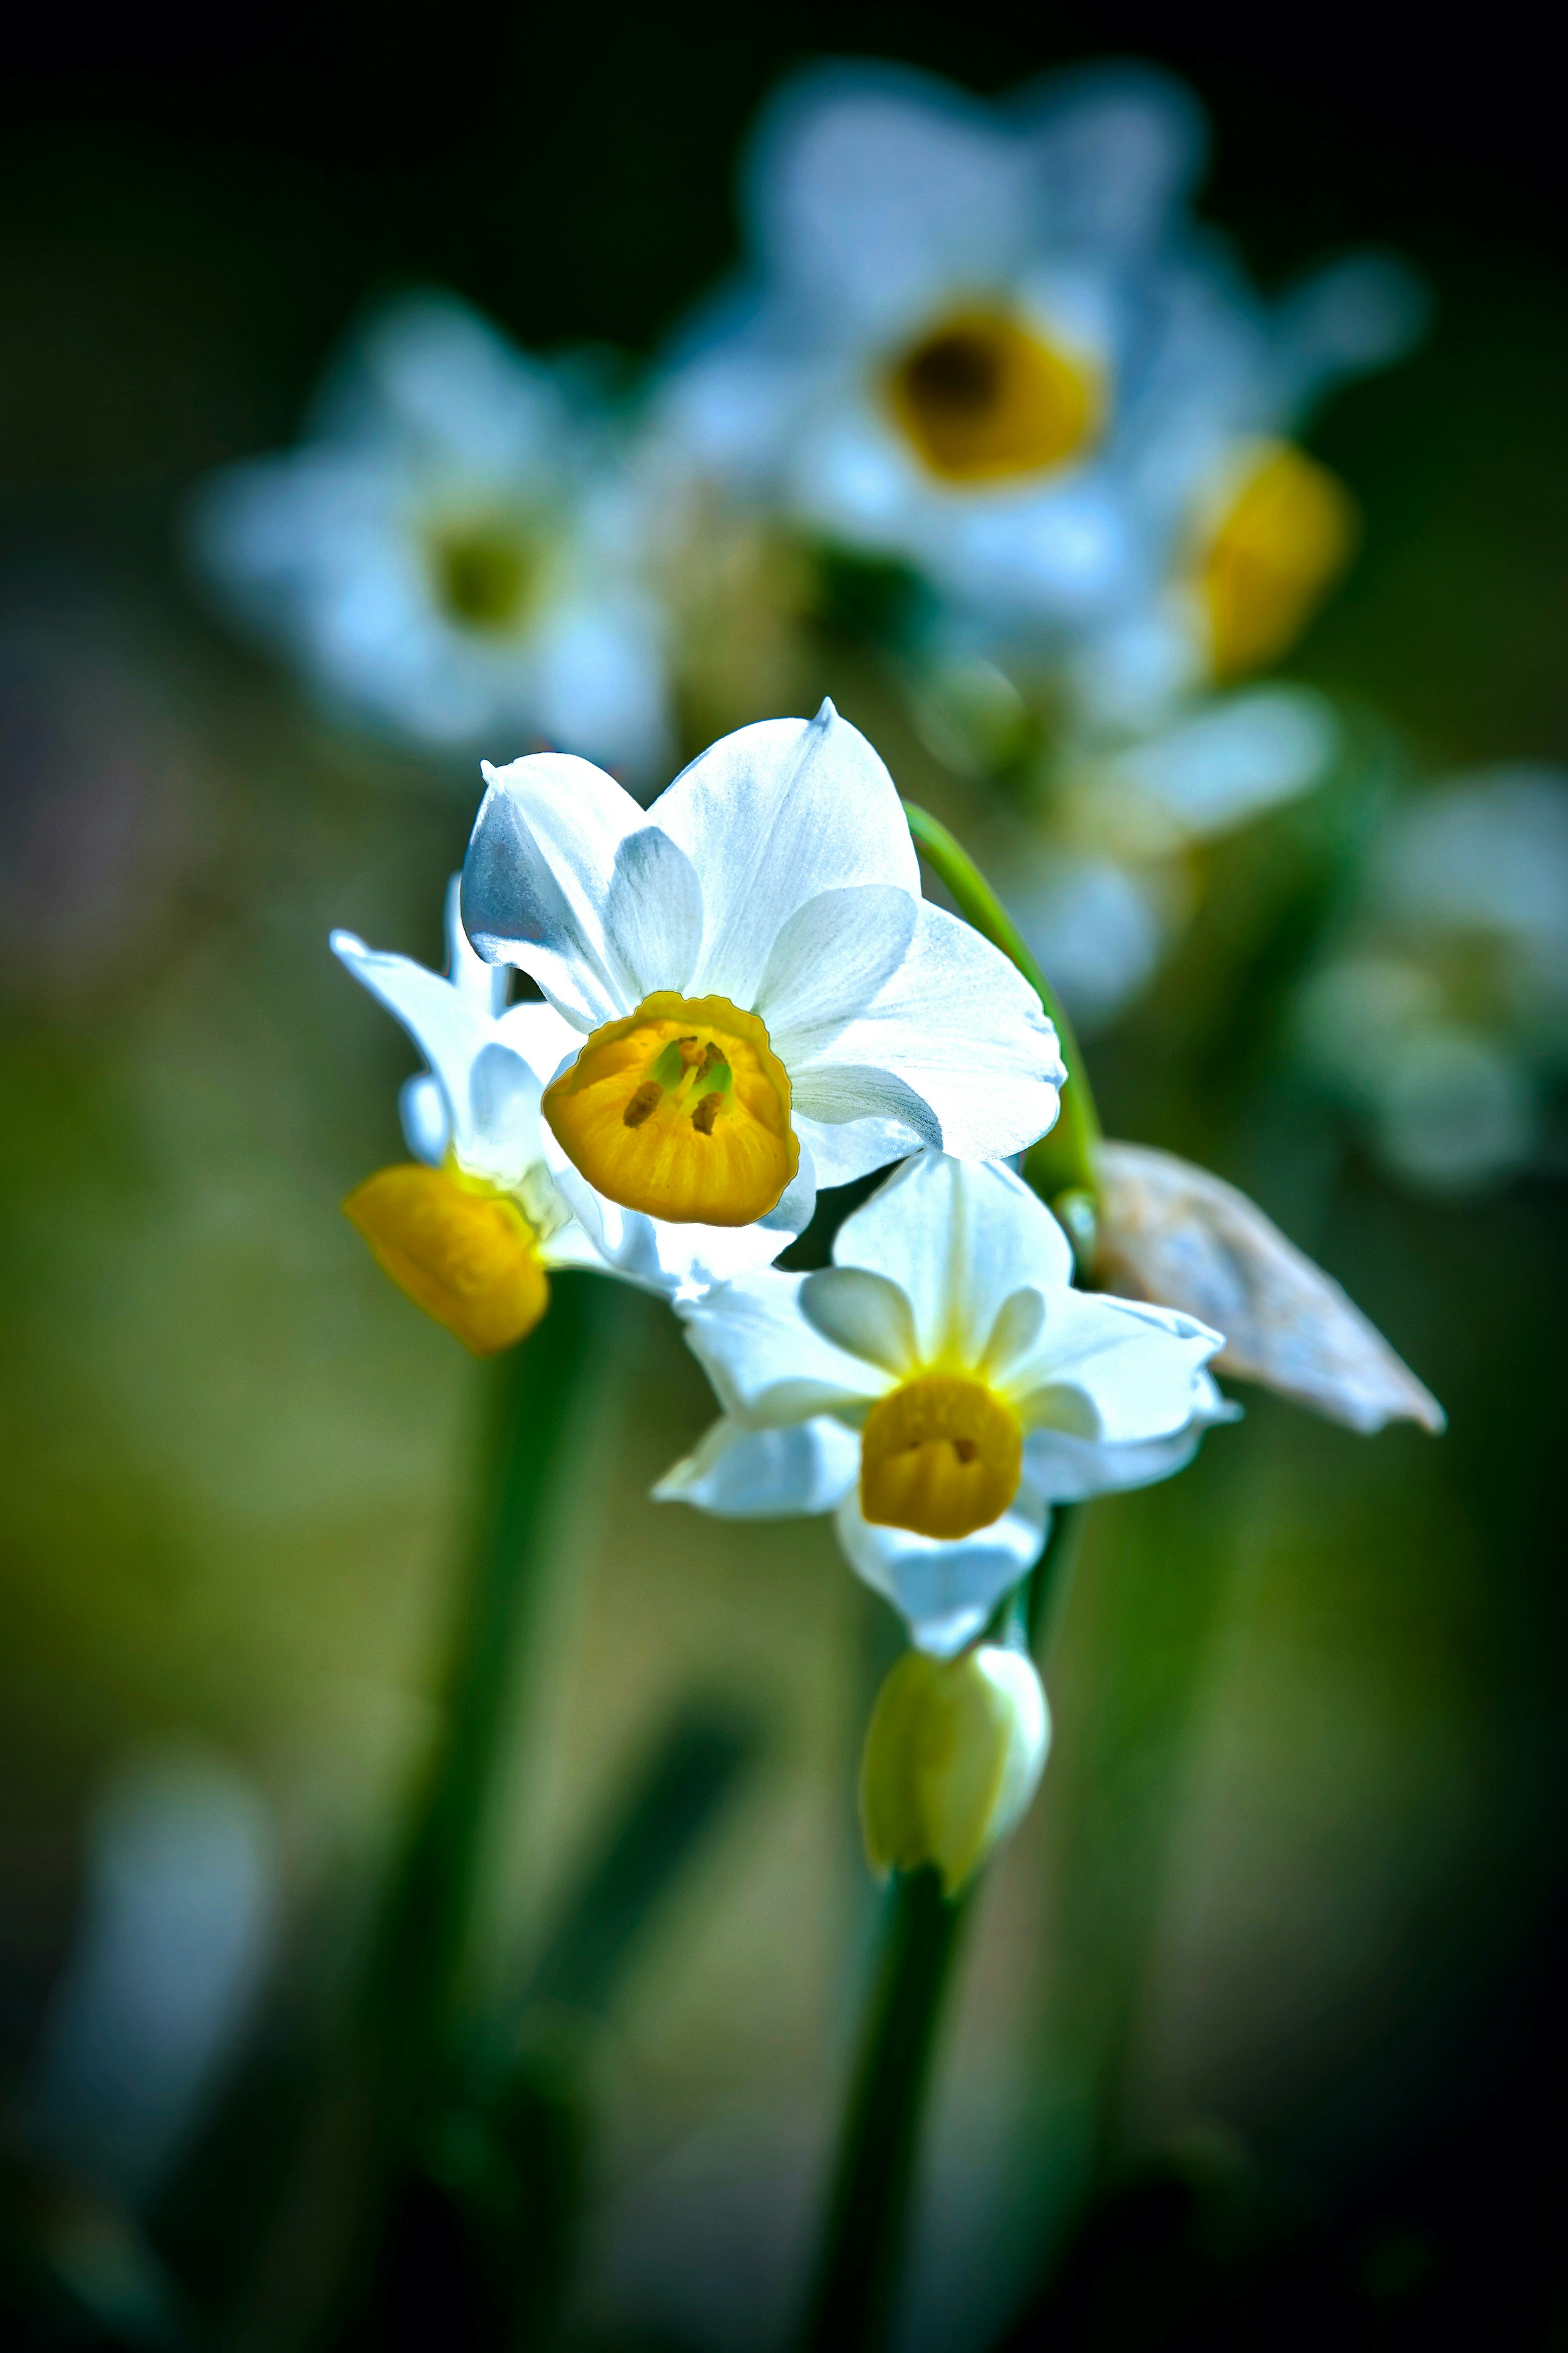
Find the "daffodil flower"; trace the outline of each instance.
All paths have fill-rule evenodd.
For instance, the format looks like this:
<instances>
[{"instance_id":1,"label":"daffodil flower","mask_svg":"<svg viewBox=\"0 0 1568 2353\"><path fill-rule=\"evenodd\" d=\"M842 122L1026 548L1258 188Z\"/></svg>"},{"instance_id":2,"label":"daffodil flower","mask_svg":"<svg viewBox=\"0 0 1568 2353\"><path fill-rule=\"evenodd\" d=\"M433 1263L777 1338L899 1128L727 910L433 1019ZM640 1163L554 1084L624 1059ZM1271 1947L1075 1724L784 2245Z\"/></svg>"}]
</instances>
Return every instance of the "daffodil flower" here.
<instances>
[{"instance_id":1,"label":"daffodil flower","mask_svg":"<svg viewBox=\"0 0 1568 2353\"><path fill-rule=\"evenodd\" d=\"M521 965L584 1044L543 1092L543 1115L565 1155L600 1196L652 1218L736 1228L763 1219L799 1230L819 1184L840 1184L926 1145L975 1160L1021 1151L1055 1121L1063 1073L1054 1029L1014 965L967 925L922 900L915 852L891 777L866 739L825 702L816 721L767 721L720 740L645 810L610 778L577 759L540 754L491 772L463 872L463 920L481 956Z\"/></svg>"},{"instance_id":2,"label":"daffodil flower","mask_svg":"<svg viewBox=\"0 0 1568 2353\"><path fill-rule=\"evenodd\" d=\"M1150 69L1099 68L1050 79L989 105L910 69L816 68L778 91L758 128L746 165L749 271L695 317L673 348L658 397L663 432L695 469L843 543L914 565L954 604L966 628L1093 648L1092 670L1106 700L1241 675L1288 641L1345 558L1352 529L1347 495L1290 438L1330 381L1396 357L1419 326L1420 297L1407 273L1382 257L1356 257L1266 305L1189 212L1206 135L1192 93Z\"/></svg>"},{"instance_id":3,"label":"daffodil flower","mask_svg":"<svg viewBox=\"0 0 1568 2353\"><path fill-rule=\"evenodd\" d=\"M331 368L296 448L225 468L202 487L191 514L191 541L199 569L236 619L291 659L330 711L424 749L542 738L637 771L654 767L668 737L659 610L637 579L646 504L579 375L530 358L456 297L426 292L402 299L374 314Z\"/></svg>"},{"instance_id":4,"label":"daffodil flower","mask_svg":"<svg viewBox=\"0 0 1568 2353\"><path fill-rule=\"evenodd\" d=\"M450 973L446 979L405 956L371 950L352 933L334 932L331 947L358 980L397 1018L431 1066L405 1083L400 1099L402 1124L416 1161L381 1170L350 1194L344 1208L384 1267L407 1293L479 1356L493 1353L526 1335L548 1304L548 1270L570 1265L608 1271L675 1302L696 1298L715 1282L770 1261L792 1237L787 1224L736 1229L666 1226L598 1198L564 1159L539 1115L542 1083L578 1043L576 1033L545 1003L506 1004L509 973L485 965L471 949L459 919L459 878L452 877L446 905Z\"/></svg>"},{"instance_id":5,"label":"daffodil flower","mask_svg":"<svg viewBox=\"0 0 1568 2353\"><path fill-rule=\"evenodd\" d=\"M1191 1315L1072 1289L1072 1253L1062 1228L1018 1176L999 1163L972 1165L932 1153L910 1159L838 1230L832 1268L802 1276L771 1271L730 1282L684 1312L689 1342L716 1388L725 1415L654 1493L731 1517L834 1511L840 1542L856 1571L899 1607L921 1650L946 1658L970 1641L1040 1553L1051 1504L1150 1483L1182 1467L1209 1425L1232 1415L1205 1368L1225 1342Z\"/></svg>"}]
</instances>

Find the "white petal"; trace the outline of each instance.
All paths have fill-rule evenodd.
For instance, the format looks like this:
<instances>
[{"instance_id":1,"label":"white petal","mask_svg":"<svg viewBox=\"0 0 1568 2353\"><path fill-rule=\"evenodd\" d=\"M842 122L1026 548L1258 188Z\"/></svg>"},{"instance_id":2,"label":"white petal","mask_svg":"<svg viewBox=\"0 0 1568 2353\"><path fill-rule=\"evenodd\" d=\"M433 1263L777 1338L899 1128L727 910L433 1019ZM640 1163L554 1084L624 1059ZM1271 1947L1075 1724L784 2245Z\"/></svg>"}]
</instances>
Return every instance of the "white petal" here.
<instances>
[{"instance_id":1,"label":"white petal","mask_svg":"<svg viewBox=\"0 0 1568 2353\"><path fill-rule=\"evenodd\" d=\"M825 1339L799 1311L798 1293L805 1276L769 1271L729 1282L686 1313L687 1336L728 1413L752 1428L780 1426L837 1410L856 1419L868 1403L893 1385L889 1377Z\"/></svg>"},{"instance_id":2,"label":"white petal","mask_svg":"<svg viewBox=\"0 0 1568 2353\"><path fill-rule=\"evenodd\" d=\"M1026 1480L1007 1513L990 1526L959 1541L941 1542L906 1530L868 1524L860 1514L858 1486L840 1503L835 1518L837 1535L851 1565L865 1582L889 1599L903 1615L917 1646L939 1657L952 1656L980 1632L999 1601L1034 1565L1043 1545L1047 1515L1044 1501Z\"/></svg>"},{"instance_id":3,"label":"white petal","mask_svg":"<svg viewBox=\"0 0 1568 2353\"><path fill-rule=\"evenodd\" d=\"M331 934L331 947L353 975L395 1016L425 1056L446 1097L461 1148L469 1116L469 1075L472 1063L489 1036L489 1023L474 1011L452 984L405 956L371 950L354 934L339 929Z\"/></svg>"},{"instance_id":4,"label":"white petal","mask_svg":"<svg viewBox=\"0 0 1568 2353\"><path fill-rule=\"evenodd\" d=\"M903 1119L889 1117L848 1118L828 1124L804 1113L797 1092L792 1106L792 1124L805 1156L809 1150L819 1187L834 1187L850 1183L923 1149L925 1134ZM826 1097L831 1108L845 1099L829 1090ZM911 1103L910 1108L919 1110L928 1127L933 1124L922 1107ZM886 1082L889 1095L896 1095L895 1082ZM881 1074L868 1074L879 1082Z\"/></svg>"},{"instance_id":5,"label":"white petal","mask_svg":"<svg viewBox=\"0 0 1568 2353\"><path fill-rule=\"evenodd\" d=\"M514 963L528 970L565 1018L584 1031L632 1010L651 987L683 987L700 930L700 893L689 867L619 785L588 762L551 753L522 759L501 770L486 769L488 783L463 869L463 921L476 946L488 961Z\"/></svg>"},{"instance_id":6,"label":"white petal","mask_svg":"<svg viewBox=\"0 0 1568 2353\"><path fill-rule=\"evenodd\" d=\"M832 66L805 74L774 97L755 142L751 177L752 204L760 240L773 270L844 333L875 338L912 318L945 289L985 287L1003 278L1022 254L1028 224L1028 157L1022 144L984 109L944 82L905 68Z\"/></svg>"},{"instance_id":7,"label":"white petal","mask_svg":"<svg viewBox=\"0 0 1568 2353\"><path fill-rule=\"evenodd\" d=\"M931 904L922 904L910 953L870 1006L835 1038L820 1060L809 1059L790 1075L809 1116L826 1121L834 1115L824 1104L853 1092L855 1066L884 1072L927 1111L937 1131L929 1141L965 1159L1005 1158L1025 1148L1054 1124L1064 1071L1055 1033L1032 988L1006 958L968 925ZM884 1116L902 1115L890 1103L878 1100L865 1107Z\"/></svg>"},{"instance_id":8,"label":"white petal","mask_svg":"<svg viewBox=\"0 0 1568 2353\"><path fill-rule=\"evenodd\" d=\"M1209 1427L1238 1418L1238 1409L1228 1404L1210 1382L1197 1411L1186 1427L1167 1436L1141 1442L1114 1444L1051 1429L1031 1431L1025 1440L1025 1470L1029 1482L1051 1503L1081 1500L1105 1493L1128 1491L1162 1481L1187 1465Z\"/></svg>"},{"instance_id":9,"label":"white petal","mask_svg":"<svg viewBox=\"0 0 1568 2353\"><path fill-rule=\"evenodd\" d=\"M506 1009L510 973L505 966L492 966L478 955L463 927L461 916L461 872L448 878L444 912L444 927L447 948L447 972L450 983L468 1008L484 1019L497 1019Z\"/></svg>"},{"instance_id":10,"label":"white petal","mask_svg":"<svg viewBox=\"0 0 1568 2353\"><path fill-rule=\"evenodd\" d=\"M808 1202L798 1224L720 1228L693 1223L671 1224L619 1207L596 1193L576 1169L552 1152L550 1155L555 1186L589 1237L601 1260L616 1273L679 1306L690 1305L735 1278L766 1269L810 1219Z\"/></svg>"},{"instance_id":11,"label":"white petal","mask_svg":"<svg viewBox=\"0 0 1568 2353\"><path fill-rule=\"evenodd\" d=\"M776 936L795 910L824 892L866 883L893 885L919 898L918 865L898 795L886 768L866 739L826 703L815 721L773 720L742 729L721 740L683 771L654 806L651 818L688 854L701 881L705 924L700 962L690 993L721 993L742 1007L752 1008Z\"/></svg>"},{"instance_id":12,"label":"white petal","mask_svg":"<svg viewBox=\"0 0 1568 2353\"><path fill-rule=\"evenodd\" d=\"M801 1310L812 1324L834 1345L901 1379L916 1372L920 1362L919 1343L910 1301L896 1282L856 1267L836 1266L807 1273L798 1294Z\"/></svg>"},{"instance_id":13,"label":"white petal","mask_svg":"<svg viewBox=\"0 0 1568 2353\"><path fill-rule=\"evenodd\" d=\"M726 1418L713 1424L691 1454L665 1475L652 1491L654 1501L682 1501L719 1515L745 1518L817 1514L831 1510L858 1478L859 1440L839 1422L824 1416L792 1428L748 1431Z\"/></svg>"},{"instance_id":14,"label":"white petal","mask_svg":"<svg viewBox=\"0 0 1568 2353\"><path fill-rule=\"evenodd\" d=\"M1070 1246L1058 1223L1019 1176L999 1163L961 1162L931 1153L912 1158L841 1226L833 1249L836 1266L864 1268L900 1286L911 1303L921 1358L928 1363L946 1355L976 1367L984 1361L1001 1310L1021 1287L1063 1293L1073 1271Z\"/></svg>"},{"instance_id":15,"label":"white petal","mask_svg":"<svg viewBox=\"0 0 1568 2353\"><path fill-rule=\"evenodd\" d=\"M542 1083L547 1084L565 1062L574 1058L582 1047L582 1034L547 1002L529 1000L508 1008L496 1024L495 1037L525 1060ZM488 973L499 968L480 966Z\"/></svg>"},{"instance_id":16,"label":"white petal","mask_svg":"<svg viewBox=\"0 0 1568 2353\"><path fill-rule=\"evenodd\" d=\"M1223 1336L1188 1315L1093 1293L1064 1289L1050 1294L1040 1335L1027 1357L1008 1373L1007 1389L1026 1425L1057 1426L1118 1445L1162 1437L1186 1427L1205 1388L1203 1367L1224 1347Z\"/></svg>"},{"instance_id":17,"label":"white petal","mask_svg":"<svg viewBox=\"0 0 1568 2353\"><path fill-rule=\"evenodd\" d=\"M540 1113L541 1081L523 1057L494 1038L477 1055L469 1074L468 1117L460 1119L455 1142L458 1158L468 1170L514 1186L543 1158Z\"/></svg>"},{"instance_id":18,"label":"white petal","mask_svg":"<svg viewBox=\"0 0 1568 2353\"><path fill-rule=\"evenodd\" d=\"M821 1052L875 997L904 961L917 923L919 904L905 890L886 884L825 891L797 908L779 930L757 989L754 1007L766 1025L773 1049L788 1070L795 1061Z\"/></svg>"},{"instance_id":19,"label":"white petal","mask_svg":"<svg viewBox=\"0 0 1568 2353\"><path fill-rule=\"evenodd\" d=\"M406 1080L399 1092L400 1122L409 1147L416 1157L432 1166L441 1166L451 1140L452 1124L445 1094L436 1079L426 1071Z\"/></svg>"}]
</instances>

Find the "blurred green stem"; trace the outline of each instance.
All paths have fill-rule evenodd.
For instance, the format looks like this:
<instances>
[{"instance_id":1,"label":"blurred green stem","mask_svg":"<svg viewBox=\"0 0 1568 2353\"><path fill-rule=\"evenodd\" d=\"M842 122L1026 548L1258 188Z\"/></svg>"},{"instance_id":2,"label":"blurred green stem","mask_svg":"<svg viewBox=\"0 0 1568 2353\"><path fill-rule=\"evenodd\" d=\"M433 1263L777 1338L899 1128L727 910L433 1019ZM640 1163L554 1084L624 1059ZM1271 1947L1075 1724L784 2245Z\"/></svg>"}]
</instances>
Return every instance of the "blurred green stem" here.
<instances>
[{"instance_id":1,"label":"blurred green stem","mask_svg":"<svg viewBox=\"0 0 1568 2353\"><path fill-rule=\"evenodd\" d=\"M953 1901L944 1900L935 1870L895 1873L888 1893L880 1957L867 2006L860 2047L848 2096L801 2348L803 2353L879 2353L889 2333L919 2147L921 2117L940 2026L942 2002L977 1883L973 1881ZM1054 1641L1081 1538L1084 1505L1058 1506L1042 1557L1019 1593L1025 1624Z\"/></svg>"},{"instance_id":2,"label":"blurred green stem","mask_svg":"<svg viewBox=\"0 0 1568 2353\"><path fill-rule=\"evenodd\" d=\"M448 2055L454 1999L469 1941L492 1784L509 1726L520 1655L545 1578L548 1525L574 1399L607 1309L606 1287L590 1273L557 1275L548 1313L527 1340L489 1366L488 1459L452 1636L440 1737L414 1804L372 1957L364 2018L378 2049L382 2120L400 2140L414 2127Z\"/></svg>"},{"instance_id":3,"label":"blurred green stem","mask_svg":"<svg viewBox=\"0 0 1568 2353\"><path fill-rule=\"evenodd\" d=\"M1060 1113L1055 1126L1026 1154L1022 1172L1034 1189L1061 1214L1076 1242L1079 1240L1073 1210L1085 1195L1091 1217L1098 1201L1097 1149L1101 1131L1084 1061L1069 1020L1005 908L955 836L929 812L906 800L903 805L912 838L921 857L950 893L962 916L1011 960L1032 987L1056 1029L1069 1076L1062 1090Z\"/></svg>"}]
</instances>

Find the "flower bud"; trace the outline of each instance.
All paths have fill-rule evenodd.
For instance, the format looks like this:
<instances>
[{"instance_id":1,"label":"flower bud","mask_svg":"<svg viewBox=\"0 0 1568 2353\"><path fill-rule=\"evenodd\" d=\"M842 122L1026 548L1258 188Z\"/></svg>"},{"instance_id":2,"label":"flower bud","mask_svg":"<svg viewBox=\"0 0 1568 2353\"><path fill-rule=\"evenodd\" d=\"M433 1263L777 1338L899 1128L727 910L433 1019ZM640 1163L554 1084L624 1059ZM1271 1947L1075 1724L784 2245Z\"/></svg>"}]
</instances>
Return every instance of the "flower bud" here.
<instances>
[{"instance_id":1,"label":"flower bud","mask_svg":"<svg viewBox=\"0 0 1568 2353\"><path fill-rule=\"evenodd\" d=\"M1049 1716L1041 1681L1026 1655L997 1646L983 1645L945 1662L911 1649L899 1661L883 1683L873 1712L863 1756L860 1795L863 1832L868 1859L877 1872L934 1866L941 1873L945 1895L954 1895L994 1846L1011 1833L1028 1808L1041 1777L1049 1744Z\"/></svg>"}]
</instances>

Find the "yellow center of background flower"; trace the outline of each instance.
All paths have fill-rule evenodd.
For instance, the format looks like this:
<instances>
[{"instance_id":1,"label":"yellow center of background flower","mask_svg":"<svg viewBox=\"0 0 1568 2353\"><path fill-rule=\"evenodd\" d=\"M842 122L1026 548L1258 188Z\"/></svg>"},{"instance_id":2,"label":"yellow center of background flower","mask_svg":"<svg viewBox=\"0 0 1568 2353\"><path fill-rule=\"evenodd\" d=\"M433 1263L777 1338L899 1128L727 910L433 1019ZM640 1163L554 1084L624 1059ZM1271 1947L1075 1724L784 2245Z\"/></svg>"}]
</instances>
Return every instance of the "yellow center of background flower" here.
<instances>
[{"instance_id":1,"label":"yellow center of background flower","mask_svg":"<svg viewBox=\"0 0 1568 2353\"><path fill-rule=\"evenodd\" d=\"M933 1538L956 1540L991 1524L1005 1512L1017 1492L1022 1468L1022 1429L1016 1418L983 1383L965 1377L935 1373L919 1376L878 1402L868 1416L862 1433L860 1505L867 1523L903 1527Z\"/></svg>"},{"instance_id":2,"label":"yellow center of background flower","mask_svg":"<svg viewBox=\"0 0 1568 2353\"><path fill-rule=\"evenodd\" d=\"M359 1186L343 1202L344 1213L366 1240L381 1266L415 1303L455 1335L477 1356L491 1356L525 1336L544 1313L550 1292L533 1231L514 1201L487 1184L450 1169L409 1163L385 1168Z\"/></svg>"},{"instance_id":3,"label":"yellow center of background flower","mask_svg":"<svg viewBox=\"0 0 1568 2353\"><path fill-rule=\"evenodd\" d=\"M737 1226L751 1224L774 1208L798 1168L799 1146L790 1124L790 1084L761 1020L721 997L688 999L673 992L655 992L633 1013L594 1032L573 1064L543 1093L543 1113L571 1161L600 1193L625 1207L671 1221Z\"/></svg>"},{"instance_id":4,"label":"yellow center of background flower","mask_svg":"<svg viewBox=\"0 0 1568 2353\"><path fill-rule=\"evenodd\" d=\"M1080 357L1070 355L1004 313L977 311L956 314L923 338L897 363L888 378L888 394L895 417L928 468L943 480L963 483L1002 480L1058 467L1083 450L1097 435L1103 417L1103 385L1099 372Z\"/></svg>"},{"instance_id":5,"label":"yellow center of background flower","mask_svg":"<svg viewBox=\"0 0 1568 2353\"><path fill-rule=\"evenodd\" d=\"M1330 471L1289 444L1267 444L1261 448L1214 533L1202 563L1199 586L1207 618L1213 673L1222 682L1271 663L1295 640L1353 552L1359 521L1350 494Z\"/></svg>"},{"instance_id":6,"label":"yellow center of background flower","mask_svg":"<svg viewBox=\"0 0 1568 2353\"><path fill-rule=\"evenodd\" d=\"M517 628L526 617L532 604L540 569L538 552L525 530L503 518L484 518L443 526L429 533L426 554L436 601L447 617L473 631L498 636Z\"/></svg>"}]
</instances>

